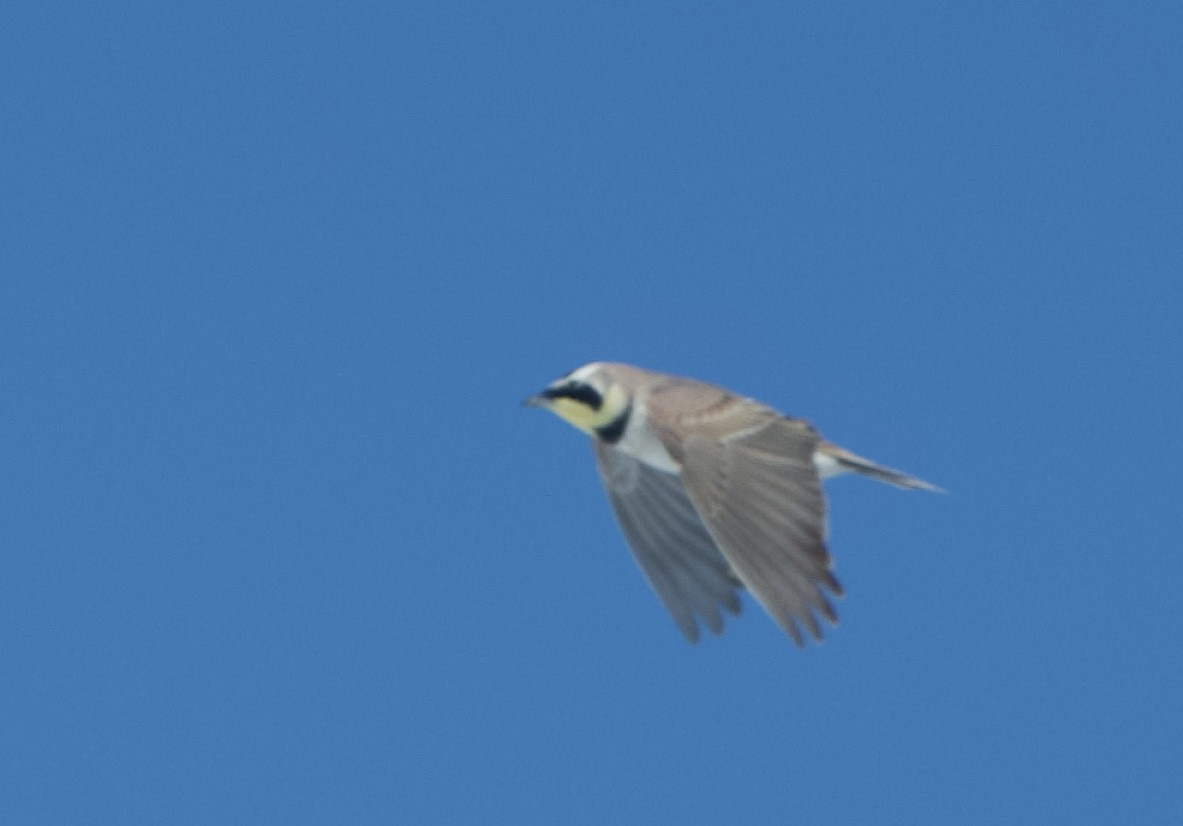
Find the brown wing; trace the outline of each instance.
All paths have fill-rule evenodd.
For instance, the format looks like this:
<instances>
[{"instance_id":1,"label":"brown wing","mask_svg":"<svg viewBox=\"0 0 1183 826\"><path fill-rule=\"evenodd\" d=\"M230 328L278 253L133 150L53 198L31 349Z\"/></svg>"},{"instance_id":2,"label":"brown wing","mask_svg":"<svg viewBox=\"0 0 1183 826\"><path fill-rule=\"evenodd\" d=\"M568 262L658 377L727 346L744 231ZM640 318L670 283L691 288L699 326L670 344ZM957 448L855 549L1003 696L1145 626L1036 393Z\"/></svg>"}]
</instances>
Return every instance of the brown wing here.
<instances>
[{"instance_id":1,"label":"brown wing","mask_svg":"<svg viewBox=\"0 0 1183 826\"><path fill-rule=\"evenodd\" d=\"M684 635L693 643L699 639L698 619L702 620L713 633L718 634L724 629L721 608L735 615L741 609L738 591L741 586L700 519L678 476L657 470L597 440L595 444L597 463L615 513L640 568Z\"/></svg>"},{"instance_id":2,"label":"brown wing","mask_svg":"<svg viewBox=\"0 0 1183 826\"><path fill-rule=\"evenodd\" d=\"M805 626L816 640L822 638L817 613L834 623L837 617L825 591L841 595L841 587L830 571L831 559L825 545L826 505L812 454L820 438L808 424L785 417L753 401L741 399L712 386L678 381L656 392L649 401L651 420L673 457L682 463L682 480L696 510L738 577L799 646L804 643L799 624Z\"/></svg>"}]
</instances>

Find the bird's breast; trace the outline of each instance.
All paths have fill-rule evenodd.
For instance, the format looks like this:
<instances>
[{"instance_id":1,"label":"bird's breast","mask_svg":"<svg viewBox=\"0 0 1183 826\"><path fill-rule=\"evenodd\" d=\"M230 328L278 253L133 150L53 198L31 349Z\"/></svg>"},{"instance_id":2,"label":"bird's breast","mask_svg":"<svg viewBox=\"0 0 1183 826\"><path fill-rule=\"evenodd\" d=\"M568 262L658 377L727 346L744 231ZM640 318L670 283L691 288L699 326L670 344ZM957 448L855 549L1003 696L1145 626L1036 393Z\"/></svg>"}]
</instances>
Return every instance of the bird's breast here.
<instances>
[{"instance_id":1,"label":"bird's breast","mask_svg":"<svg viewBox=\"0 0 1183 826\"><path fill-rule=\"evenodd\" d=\"M612 447L650 466L667 473L678 474L681 470L680 464L673 459L658 436L649 423L646 408L639 402L634 408L630 423L622 437Z\"/></svg>"}]
</instances>

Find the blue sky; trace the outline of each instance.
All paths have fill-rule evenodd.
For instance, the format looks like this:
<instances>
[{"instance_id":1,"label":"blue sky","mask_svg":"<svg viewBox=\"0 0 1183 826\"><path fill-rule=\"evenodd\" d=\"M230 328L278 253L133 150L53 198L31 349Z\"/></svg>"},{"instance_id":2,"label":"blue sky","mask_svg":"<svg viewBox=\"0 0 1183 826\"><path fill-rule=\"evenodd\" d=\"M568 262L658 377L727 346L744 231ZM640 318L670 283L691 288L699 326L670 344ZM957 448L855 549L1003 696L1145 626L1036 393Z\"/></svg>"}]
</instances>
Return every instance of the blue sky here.
<instances>
[{"instance_id":1,"label":"blue sky","mask_svg":"<svg viewBox=\"0 0 1183 826\"><path fill-rule=\"evenodd\" d=\"M1179 486L1183 276L1183 12L1177 3L892 4L37 3L10 8L0 43L0 742L0 821L7 823L1176 823L1183 817L1183 674ZM712 380L811 420L833 441L949 488L950 496L905 493L858 478L829 483L842 622L822 646L798 651L751 601L723 637L688 646L638 574L611 516L583 436L518 401L563 372L605 358Z\"/></svg>"}]
</instances>

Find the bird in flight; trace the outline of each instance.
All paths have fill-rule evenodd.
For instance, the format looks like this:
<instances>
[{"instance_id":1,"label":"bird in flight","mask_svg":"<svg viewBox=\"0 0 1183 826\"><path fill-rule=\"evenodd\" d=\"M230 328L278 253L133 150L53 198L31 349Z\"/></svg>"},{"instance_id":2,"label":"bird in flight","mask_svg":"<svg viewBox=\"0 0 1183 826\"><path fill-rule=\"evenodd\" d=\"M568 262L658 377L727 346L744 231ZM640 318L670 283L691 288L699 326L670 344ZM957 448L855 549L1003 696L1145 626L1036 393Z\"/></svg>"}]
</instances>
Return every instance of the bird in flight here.
<instances>
[{"instance_id":1,"label":"bird in flight","mask_svg":"<svg viewBox=\"0 0 1183 826\"><path fill-rule=\"evenodd\" d=\"M545 408L592 437L597 465L616 516L641 570L683 634L692 642L699 640L699 622L718 635L723 629L723 612L740 613L740 592L745 586L799 647L804 645L803 626L817 642L823 637L819 616L836 625L837 617L829 596L842 596L842 587L832 573L832 558L826 546L826 505L821 480L841 473L856 472L901 488L940 491L935 485L870 461L823 439L808 421L784 416L769 406L708 383L617 363L595 362L572 371L524 401L525 405Z\"/></svg>"}]
</instances>

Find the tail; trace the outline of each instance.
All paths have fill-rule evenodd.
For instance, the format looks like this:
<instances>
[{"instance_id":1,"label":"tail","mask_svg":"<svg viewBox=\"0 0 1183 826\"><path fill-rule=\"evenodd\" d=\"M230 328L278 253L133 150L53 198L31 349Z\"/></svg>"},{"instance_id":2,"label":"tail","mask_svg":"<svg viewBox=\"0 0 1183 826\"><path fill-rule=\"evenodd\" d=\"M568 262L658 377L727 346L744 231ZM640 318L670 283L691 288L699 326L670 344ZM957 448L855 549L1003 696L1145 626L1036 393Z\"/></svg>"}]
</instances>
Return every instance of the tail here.
<instances>
[{"instance_id":1,"label":"tail","mask_svg":"<svg viewBox=\"0 0 1183 826\"><path fill-rule=\"evenodd\" d=\"M815 454L815 462L818 466L823 478L846 472L856 472L903 489L918 490L927 490L940 493L946 493L943 489L920 479L890 468L875 463L829 442L821 442L817 447Z\"/></svg>"}]
</instances>

